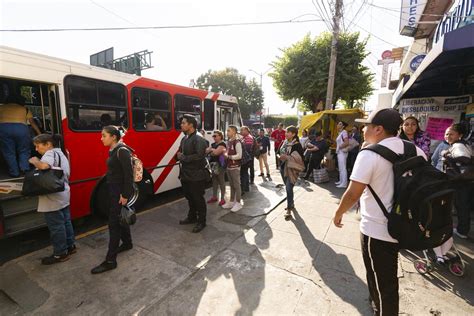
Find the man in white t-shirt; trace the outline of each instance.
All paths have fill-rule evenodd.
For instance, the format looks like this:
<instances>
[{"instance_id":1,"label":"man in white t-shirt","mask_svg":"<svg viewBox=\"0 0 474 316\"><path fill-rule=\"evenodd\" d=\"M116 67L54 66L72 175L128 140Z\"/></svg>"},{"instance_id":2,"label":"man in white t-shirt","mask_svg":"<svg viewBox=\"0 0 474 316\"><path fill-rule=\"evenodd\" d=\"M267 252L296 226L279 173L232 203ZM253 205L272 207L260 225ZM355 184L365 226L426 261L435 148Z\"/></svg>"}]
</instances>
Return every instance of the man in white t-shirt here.
<instances>
[{"instance_id":1,"label":"man in white t-shirt","mask_svg":"<svg viewBox=\"0 0 474 316\"><path fill-rule=\"evenodd\" d=\"M378 154L368 150L363 150L358 155L350 178L351 182L343 196L333 219L335 226L341 228L343 214L347 211L360 199L360 208L361 220L360 224L362 253L367 273L367 280L370 297L375 315L398 315L399 305L397 269L398 265L398 241L390 236L387 226L387 219L367 187L369 185L373 188L389 212L392 208L394 189L394 175L391 163ZM367 143L383 145L397 154L402 154L404 150L403 141L396 136L402 120L398 112L392 109L383 109L374 112L366 119L358 119L357 122L365 124L364 133L364 138ZM417 154L426 158L422 150L417 147Z\"/></svg>"}]
</instances>

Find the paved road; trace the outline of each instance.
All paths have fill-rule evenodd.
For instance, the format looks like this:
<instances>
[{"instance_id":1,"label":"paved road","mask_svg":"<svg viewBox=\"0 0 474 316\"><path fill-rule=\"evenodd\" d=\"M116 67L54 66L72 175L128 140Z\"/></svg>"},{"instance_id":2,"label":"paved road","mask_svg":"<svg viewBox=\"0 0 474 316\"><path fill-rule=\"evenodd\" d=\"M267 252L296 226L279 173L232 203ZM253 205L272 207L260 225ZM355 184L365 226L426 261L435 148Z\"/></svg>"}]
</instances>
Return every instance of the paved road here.
<instances>
[{"instance_id":1,"label":"paved road","mask_svg":"<svg viewBox=\"0 0 474 316\"><path fill-rule=\"evenodd\" d=\"M0 239L0 265L1 265L11 260L35 251L46 247L50 244L49 237L49 233L48 228L45 227L28 232L6 239ZM81 235L103 226L106 225L106 219L99 217L101 216L92 215L78 221L74 221L75 231L75 235ZM178 189L158 195L153 197L144 205L143 210L151 209L182 197L182 192Z\"/></svg>"},{"instance_id":2,"label":"paved road","mask_svg":"<svg viewBox=\"0 0 474 316\"><path fill-rule=\"evenodd\" d=\"M10 262L2 266L0 284L9 297L0 295L0 314L83 314L198 315L258 315L305 314L310 315L371 314L367 299L365 275L359 243L358 216L352 212L344 218L345 227L339 230L332 225L331 218L342 193L330 183L319 186L307 183L299 185L295 194L297 211L291 221L284 221L284 193L274 186L280 180L275 172L273 176L275 183L262 183L259 179L246 198L245 208L236 215L215 205L209 206L208 227L200 234L191 234L191 227L181 226L176 223L186 215L186 202L182 200L159 207L140 216L137 224L133 227L134 249L119 256L119 269L97 276L91 276L89 269L102 259L107 247L107 236L104 231L79 240L79 253L65 263L47 267L39 265L39 258L50 252L47 248ZM474 261L472 240L462 242L456 240L467 262L467 276L458 279L442 269L424 277L414 271L412 259L419 254L403 253L400 257L400 313L416 315L465 315L474 313L474 286L472 268Z\"/></svg>"}]
</instances>

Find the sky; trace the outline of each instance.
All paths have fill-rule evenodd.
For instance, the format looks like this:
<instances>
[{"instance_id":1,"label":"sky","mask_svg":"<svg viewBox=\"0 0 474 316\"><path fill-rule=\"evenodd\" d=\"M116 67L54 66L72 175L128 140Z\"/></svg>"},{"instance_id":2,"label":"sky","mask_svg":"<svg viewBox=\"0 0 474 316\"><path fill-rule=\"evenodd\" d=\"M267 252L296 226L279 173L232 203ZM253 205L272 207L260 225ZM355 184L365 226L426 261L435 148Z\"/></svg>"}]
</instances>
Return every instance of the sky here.
<instances>
[{"instance_id":1,"label":"sky","mask_svg":"<svg viewBox=\"0 0 474 316\"><path fill-rule=\"evenodd\" d=\"M220 70L226 67L233 67L246 76L260 81L260 76L255 73L271 72L270 63L283 54L281 50L300 40L308 33L313 37L329 29L323 21L302 23L204 28L145 30L60 32L28 32L22 33L0 32L0 44L52 56L88 64L90 55L114 46L114 58L145 50L153 51L152 62L153 68L142 72L143 76L189 87L190 80L209 70ZM319 19L317 11L311 0L204 0L194 1L136 0L132 1L114 0L65 0L61 1L43 0L0 0L0 29L78 28L188 25L273 21ZM409 45L413 39L398 34L401 0L344 0L344 24L348 31L359 31L362 38L369 37L367 49L371 53L364 62L376 75L375 89L380 86L381 66L376 66L383 50ZM271 114L296 114L296 109L279 97L268 74L263 75L262 85L265 99L265 106ZM368 108L374 107L378 99L374 96L369 99ZM371 3L384 8L373 7ZM327 8L329 0L324 0Z\"/></svg>"}]
</instances>

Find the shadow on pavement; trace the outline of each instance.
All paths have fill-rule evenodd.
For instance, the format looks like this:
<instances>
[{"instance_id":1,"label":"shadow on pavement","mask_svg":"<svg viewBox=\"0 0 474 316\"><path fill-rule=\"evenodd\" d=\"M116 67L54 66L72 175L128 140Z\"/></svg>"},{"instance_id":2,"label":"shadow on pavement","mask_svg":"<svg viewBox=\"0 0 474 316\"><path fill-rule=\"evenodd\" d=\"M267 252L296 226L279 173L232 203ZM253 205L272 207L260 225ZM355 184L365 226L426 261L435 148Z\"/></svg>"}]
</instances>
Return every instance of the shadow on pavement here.
<instances>
[{"instance_id":1,"label":"shadow on pavement","mask_svg":"<svg viewBox=\"0 0 474 316\"><path fill-rule=\"evenodd\" d=\"M312 265L321 278L324 284L328 287L343 301L355 307L360 314L366 314L370 311L367 299L360 299L368 296L366 283L357 276L349 260L346 255L337 253L329 246L320 241L320 247L317 253L313 258ZM295 211L292 221L299 232L305 246L310 251L318 241L314 236L299 213ZM324 266L317 262L318 255L323 253L339 266L345 267L346 271L340 271ZM345 285L341 279L348 281ZM362 293L367 293L365 297Z\"/></svg>"},{"instance_id":2,"label":"shadow on pavement","mask_svg":"<svg viewBox=\"0 0 474 316\"><path fill-rule=\"evenodd\" d=\"M471 278L466 278L466 274L473 273L469 269L474 266L474 261L467 252L458 249L465 263L465 275L462 277L455 276L449 271L447 266L443 266L433 263L434 270L431 272L423 275L424 279L444 291L459 297L473 306L474 300L474 285L472 282ZM424 257L423 253L421 252L401 251L400 254L405 258L410 261L411 265L416 260ZM416 273L413 267L412 273Z\"/></svg>"}]
</instances>

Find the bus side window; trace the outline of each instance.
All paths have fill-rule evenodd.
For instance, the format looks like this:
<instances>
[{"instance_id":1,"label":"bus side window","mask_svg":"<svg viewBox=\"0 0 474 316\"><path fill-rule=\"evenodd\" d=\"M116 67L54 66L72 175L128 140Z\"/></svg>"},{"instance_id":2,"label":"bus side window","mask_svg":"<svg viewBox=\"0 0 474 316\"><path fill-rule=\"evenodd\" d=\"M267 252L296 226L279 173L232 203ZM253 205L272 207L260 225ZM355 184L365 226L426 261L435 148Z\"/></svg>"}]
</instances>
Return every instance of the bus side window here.
<instances>
[{"instance_id":1,"label":"bus side window","mask_svg":"<svg viewBox=\"0 0 474 316\"><path fill-rule=\"evenodd\" d=\"M209 131L213 131L215 128L215 112L214 110L215 106L215 102L211 100L207 99L204 102L204 130Z\"/></svg>"},{"instance_id":2,"label":"bus side window","mask_svg":"<svg viewBox=\"0 0 474 316\"><path fill-rule=\"evenodd\" d=\"M182 117L186 114L193 115L196 119L198 123L198 130L202 130L201 107L201 100L195 97L182 95L175 95L174 99L175 111L175 128L180 131L181 127L180 126Z\"/></svg>"},{"instance_id":3,"label":"bus side window","mask_svg":"<svg viewBox=\"0 0 474 316\"><path fill-rule=\"evenodd\" d=\"M128 127L126 96L126 91L124 86L120 84L93 79L74 76L67 76L65 80L67 115L70 129L77 131L100 131L104 126L113 125Z\"/></svg>"},{"instance_id":4,"label":"bus side window","mask_svg":"<svg viewBox=\"0 0 474 316\"><path fill-rule=\"evenodd\" d=\"M133 126L136 131L165 131L170 130L172 124L171 107L171 96L166 92L141 88L132 88L132 110L133 108L132 116Z\"/></svg>"}]
</instances>

